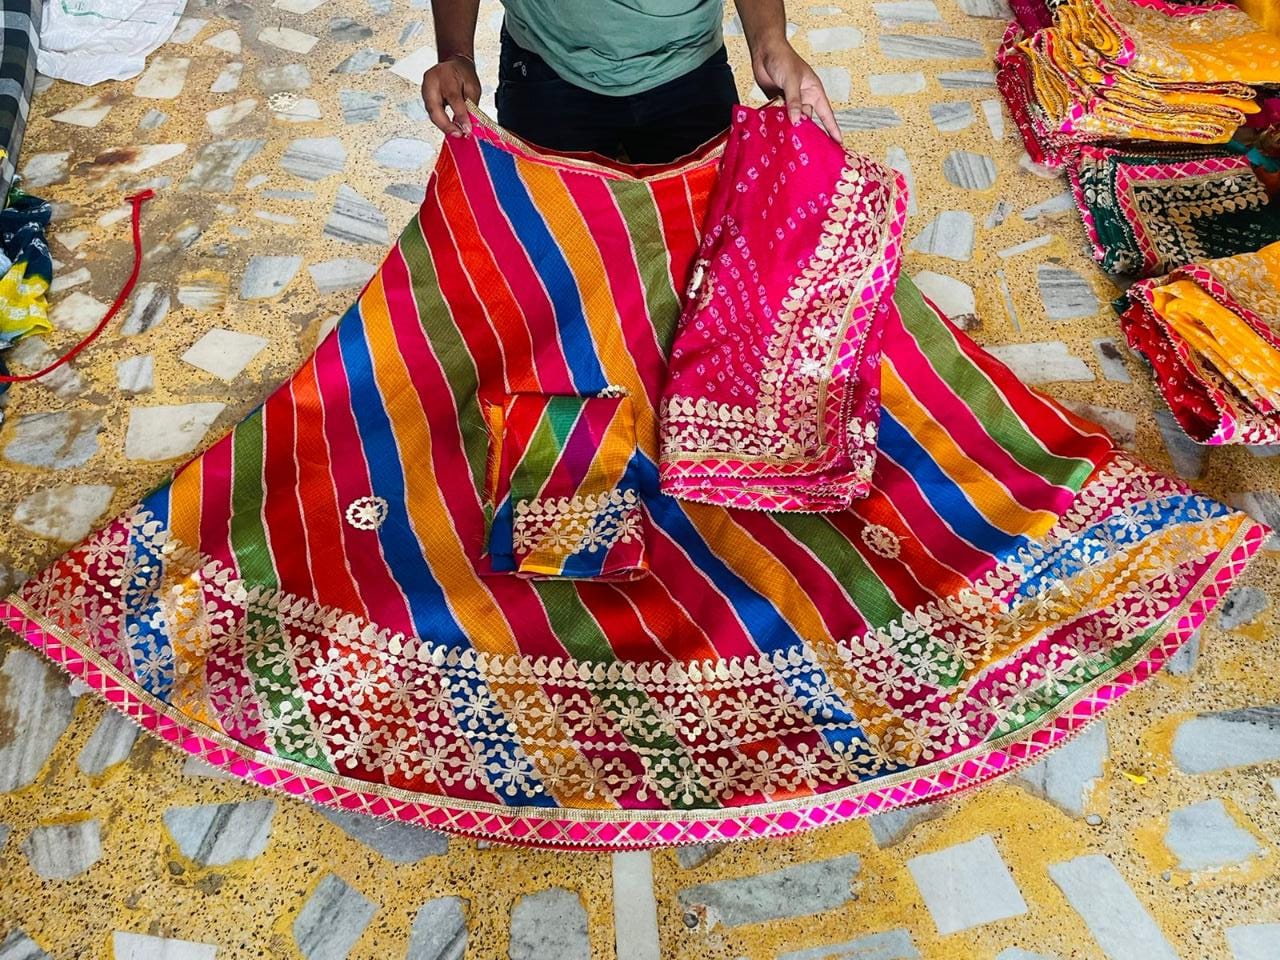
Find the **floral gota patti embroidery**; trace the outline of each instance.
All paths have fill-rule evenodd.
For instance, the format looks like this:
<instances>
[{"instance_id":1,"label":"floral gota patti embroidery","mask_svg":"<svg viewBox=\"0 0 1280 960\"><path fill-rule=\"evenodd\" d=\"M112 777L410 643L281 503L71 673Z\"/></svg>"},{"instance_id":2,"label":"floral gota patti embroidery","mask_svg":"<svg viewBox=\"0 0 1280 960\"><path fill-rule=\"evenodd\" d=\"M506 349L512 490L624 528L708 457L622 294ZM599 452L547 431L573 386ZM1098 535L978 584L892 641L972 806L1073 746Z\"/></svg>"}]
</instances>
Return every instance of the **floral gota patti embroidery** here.
<instances>
[{"instance_id":1,"label":"floral gota patti embroidery","mask_svg":"<svg viewBox=\"0 0 1280 960\"><path fill-rule=\"evenodd\" d=\"M782 108L736 112L671 358L669 381L661 403L661 491L683 499L756 510L805 511L841 510L866 492L874 464L878 404L880 324L897 276L908 195L902 177L882 165L843 150L812 124L791 124Z\"/></svg>"}]
</instances>

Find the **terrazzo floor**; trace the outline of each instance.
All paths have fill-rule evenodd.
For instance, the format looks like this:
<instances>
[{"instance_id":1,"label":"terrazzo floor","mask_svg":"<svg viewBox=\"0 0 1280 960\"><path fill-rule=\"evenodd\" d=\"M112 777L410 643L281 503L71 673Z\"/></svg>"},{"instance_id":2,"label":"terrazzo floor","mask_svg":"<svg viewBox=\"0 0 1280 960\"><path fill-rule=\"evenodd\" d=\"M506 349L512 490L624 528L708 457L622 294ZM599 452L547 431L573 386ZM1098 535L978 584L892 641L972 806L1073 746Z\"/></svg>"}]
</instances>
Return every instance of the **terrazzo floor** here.
<instances>
[{"instance_id":1,"label":"terrazzo floor","mask_svg":"<svg viewBox=\"0 0 1280 960\"><path fill-rule=\"evenodd\" d=\"M0 960L111 957L122 960L409 958L863 960L1211 960L1280 958L1280 657L1273 604L1280 541L1274 541L1175 664L1080 738L1021 775L961 799L779 841L608 856L512 850L312 809L222 777L153 743L9 637L0 643ZM143 281L118 325L68 370L10 390L0 409L0 593L146 492L243 416L298 364L355 295L418 200L439 139L418 102L418 78L434 58L427 0L190 0L186 18L139 79L89 88L40 83L20 164L29 190L56 202L54 337L28 340L10 356L16 370L36 368L99 319L130 268L126 194L151 185ZM850 144L905 171L915 187L906 268L927 293L1021 375L1101 422L1141 455L1280 527L1280 449L1206 451L1179 438L1140 367L1124 351L1107 304L1115 290L1090 262L1062 180L1028 162L994 89L990 60L1007 14L1002 0L893 0L853 6L791 6L795 45L821 69ZM482 3L479 73L494 77L500 6ZM749 78L742 32L730 20L726 37L738 77Z\"/></svg>"}]
</instances>

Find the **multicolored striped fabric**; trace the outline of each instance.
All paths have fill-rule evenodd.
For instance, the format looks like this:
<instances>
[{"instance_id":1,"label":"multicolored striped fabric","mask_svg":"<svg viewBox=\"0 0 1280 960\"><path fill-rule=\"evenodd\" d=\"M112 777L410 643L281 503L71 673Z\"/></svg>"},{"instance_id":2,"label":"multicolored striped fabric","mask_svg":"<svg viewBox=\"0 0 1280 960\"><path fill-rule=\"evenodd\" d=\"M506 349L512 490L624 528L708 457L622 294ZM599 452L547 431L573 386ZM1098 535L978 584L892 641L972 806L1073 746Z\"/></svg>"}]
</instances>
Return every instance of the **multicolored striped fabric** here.
<instances>
[{"instance_id":1,"label":"multicolored striped fabric","mask_svg":"<svg viewBox=\"0 0 1280 960\"><path fill-rule=\"evenodd\" d=\"M634 170L538 153L478 119L473 137L446 141L420 211L334 334L259 410L144 501L30 581L0 609L0 619L160 737L233 773L311 800L467 834L556 847L612 848L781 834L955 792L1036 759L1150 674L1190 636L1263 540L1265 527L1133 461L1098 429L1021 384L902 281L884 321L879 453L868 496L840 514L769 514L680 501L658 493L656 404L721 145L671 168ZM619 582L484 575L489 434L484 405L514 393L596 397L609 386L625 388L635 421L635 480L644 505L649 575Z\"/></svg>"},{"instance_id":2,"label":"multicolored striped fabric","mask_svg":"<svg viewBox=\"0 0 1280 960\"><path fill-rule=\"evenodd\" d=\"M491 499L496 511L488 533L491 570L529 576L612 579L630 579L643 575L649 566L644 548L643 514L637 480L635 428L628 396L575 397L517 394L490 408L491 456L496 462Z\"/></svg>"}]
</instances>

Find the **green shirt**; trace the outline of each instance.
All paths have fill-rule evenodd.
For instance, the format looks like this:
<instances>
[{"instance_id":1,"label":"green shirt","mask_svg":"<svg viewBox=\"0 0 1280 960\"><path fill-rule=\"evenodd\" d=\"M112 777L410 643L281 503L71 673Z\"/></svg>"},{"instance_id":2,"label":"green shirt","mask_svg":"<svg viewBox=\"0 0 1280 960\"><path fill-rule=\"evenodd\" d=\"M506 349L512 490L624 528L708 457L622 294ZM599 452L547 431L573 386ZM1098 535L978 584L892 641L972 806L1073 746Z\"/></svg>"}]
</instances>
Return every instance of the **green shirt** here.
<instances>
[{"instance_id":1,"label":"green shirt","mask_svg":"<svg viewBox=\"0 0 1280 960\"><path fill-rule=\"evenodd\" d=\"M507 28L518 45L541 56L564 80L597 93L620 96L647 91L684 74L705 62L722 44L723 0L503 0Z\"/></svg>"}]
</instances>

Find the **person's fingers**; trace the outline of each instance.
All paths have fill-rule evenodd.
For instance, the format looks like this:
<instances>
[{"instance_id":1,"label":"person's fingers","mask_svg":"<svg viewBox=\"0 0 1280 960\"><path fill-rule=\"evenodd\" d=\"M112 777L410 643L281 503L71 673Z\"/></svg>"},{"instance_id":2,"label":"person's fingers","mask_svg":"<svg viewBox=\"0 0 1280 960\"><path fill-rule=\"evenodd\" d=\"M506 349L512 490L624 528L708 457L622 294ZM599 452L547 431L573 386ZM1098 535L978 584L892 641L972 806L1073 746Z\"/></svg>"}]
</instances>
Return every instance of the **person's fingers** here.
<instances>
[{"instance_id":1,"label":"person's fingers","mask_svg":"<svg viewBox=\"0 0 1280 960\"><path fill-rule=\"evenodd\" d=\"M814 116L814 110L812 105L808 103L802 103L802 112L805 118L812 120Z\"/></svg>"},{"instance_id":2,"label":"person's fingers","mask_svg":"<svg viewBox=\"0 0 1280 960\"><path fill-rule=\"evenodd\" d=\"M789 75L783 79L783 94L788 114L792 123L798 123L803 115L802 111L803 105L799 78Z\"/></svg>"},{"instance_id":3,"label":"person's fingers","mask_svg":"<svg viewBox=\"0 0 1280 960\"><path fill-rule=\"evenodd\" d=\"M444 99L441 92L439 76L433 69L425 75L422 89L424 105L433 124L445 134L456 136L461 134L460 130L447 114L444 108Z\"/></svg>"},{"instance_id":4,"label":"person's fingers","mask_svg":"<svg viewBox=\"0 0 1280 960\"><path fill-rule=\"evenodd\" d=\"M460 82L446 97L453 117L454 122L463 136L470 135L471 129L470 114Z\"/></svg>"},{"instance_id":5,"label":"person's fingers","mask_svg":"<svg viewBox=\"0 0 1280 960\"><path fill-rule=\"evenodd\" d=\"M842 135L837 118L826 95L822 93L814 102L813 109L823 129L837 142L841 142Z\"/></svg>"}]
</instances>

